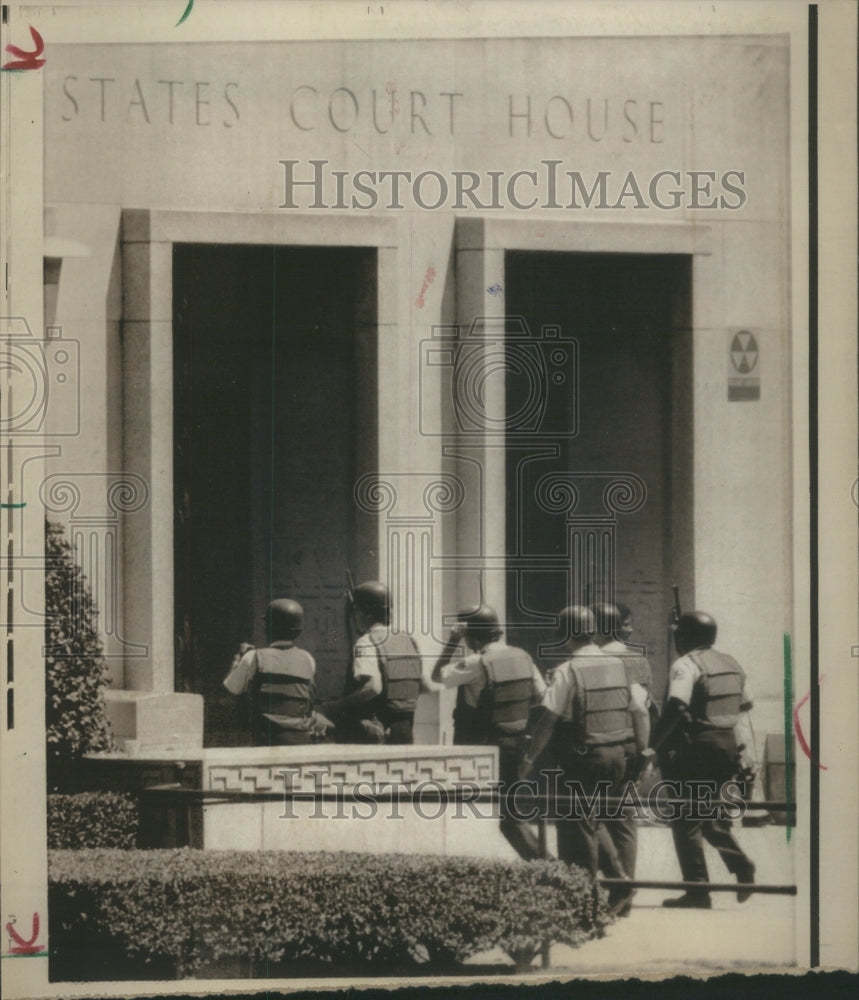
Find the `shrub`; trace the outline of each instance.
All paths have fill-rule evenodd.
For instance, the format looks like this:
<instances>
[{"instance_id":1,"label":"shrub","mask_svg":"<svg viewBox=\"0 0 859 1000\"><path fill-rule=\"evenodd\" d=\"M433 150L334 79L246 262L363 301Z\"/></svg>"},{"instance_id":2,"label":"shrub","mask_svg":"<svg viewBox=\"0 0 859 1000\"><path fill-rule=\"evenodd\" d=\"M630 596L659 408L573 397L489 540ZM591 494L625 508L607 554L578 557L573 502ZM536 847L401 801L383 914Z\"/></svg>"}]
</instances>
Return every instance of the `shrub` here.
<instances>
[{"instance_id":1,"label":"shrub","mask_svg":"<svg viewBox=\"0 0 859 1000\"><path fill-rule=\"evenodd\" d=\"M87 792L78 794L51 794L47 796L48 849L111 848L131 849L135 847L139 820L138 808L135 800L129 796L114 792Z\"/></svg>"},{"instance_id":2,"label":"shrub","mask_svg":"<svg viewBox=\"0 0 859 1000\"><path fill-rule=\"evenodd\" d=\"M576 946L601 932L607 921L604 896L596 897L585 872L558 862L504 862L486 859L333 853L206 851L185 849L125 852L113 850L53 851L49 856L51 935L60 951L71 951L70 941L96 955L107 939L125 955L155 963L173 960L180 975L192 974L218 959L237 957L260 963L315 961L337 966L367 963L424 970L449 965L495 947L501 947L519 964L529 961L544 940Z\"/></svg>"},{"instance_id":3,"label":"shrub","mask_svg":"<svg viewBox=\"0 0 859 1000\"><path fill-rule=\"evenodd\" d=\"M45 598L46 730L49 773L52 763L81 757L84 753L114 749L106 712L104 689L107 683L106 668L97 627L97 613L88 584L74 558L74 553L60 524L45 521L45 555L46 559Z\"/></svg>"}]
</instances>

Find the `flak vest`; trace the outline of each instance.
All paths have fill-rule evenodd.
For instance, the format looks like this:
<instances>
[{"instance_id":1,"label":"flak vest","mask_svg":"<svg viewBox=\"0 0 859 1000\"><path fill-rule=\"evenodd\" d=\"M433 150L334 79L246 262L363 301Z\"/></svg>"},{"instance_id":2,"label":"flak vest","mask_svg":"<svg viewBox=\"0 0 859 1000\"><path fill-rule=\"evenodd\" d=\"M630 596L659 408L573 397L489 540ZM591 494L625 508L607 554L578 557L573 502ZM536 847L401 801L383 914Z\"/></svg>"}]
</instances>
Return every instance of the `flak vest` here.
<instances>
[{"instance_id":1,"label":"flak vest","mask_svg":"<svg viewBox=\"0 0 859 1000\"><path fill-rule=\"evenodd\" d=\"M690 707L693 734L711 730L733 730L739 719L743 701L744 675L741 667L732 656L711 649L698 649L686 655L700 668L701 675L694 685Z\"/></svg>"},{"instance_id":2,"label":"flak vest","mask_svg":"<svg viewBox=\"0 0 859 1000\"><path fill-rule=\"evenodd\" d=\"M602 655L575 657L569 662L576 684L572 708L572 738L576 749L583 750L596 747L619 745L635 739L630 711L631 693L624 662L618 657Z\"/></svg>"},{"instance_id":3,"label":"flak vest","mask_svg":"<svg viewBox=\"0 0 859 1000\"><path fill-rule=\"evenodd\" d=\"M268 647L256 650L257 673L255 678L256 690L255 694L258 711L265 715L297 719L308 718L313 712L314 677L315 667L312 658L305 650L294 646L286 648Z\"/></svg>"},{"instance_id":4,"label":"flak vest","mask_svg":"<svg viewBox=\"0 0 859 1000\"><path fill-rule=\"evenodd\" d=\"M422 669L421 659L413 639L404 633L392 633L384 626L374 626L369 633L377 651L383 684L382 694L374 704L377 711L387 716L409 715L414 713L421 687Z\"/></svg>"},{"instance_id":5,"label":"flak vest","mask_svg":"<svg viewBox=\"0 0 859 1000\"><path fill-rule=\"evenodd\" d=\"M499 737L521 735L526 731L532 700L532 661L526 652L515 647L506 647L496 650L491 650L482 654L482 661L486 674L486 684L479 697L476 718L476 735L485 739L494 739Z\"/></svg>"},{"instance_id":6,"label":"flak vest","mask_svg":"<svg viewBox=\"0 0 859 1000\"><path fill-rule=\"evenodd\" d=\"M652 678L650 664L645 656L638 654L611 653L623 662L626 672L627 680L629 684L637 683L643 687L647 692L651 694Z\"/></svg>"},{"instance_id":7,"label":"flak vest","mask_svg":"<svg viewBox=\"0 0 859 1000\"><path fill-rule=\"evenodd\" d=\"M642 687L648 696L648 710L652 728L660 716L660 710L652 691L652 672L649 662L645 656L637 654L611 653L622 660L626 671L627 680L630 685L636 683Z\"/></svg>"}]
</instances>

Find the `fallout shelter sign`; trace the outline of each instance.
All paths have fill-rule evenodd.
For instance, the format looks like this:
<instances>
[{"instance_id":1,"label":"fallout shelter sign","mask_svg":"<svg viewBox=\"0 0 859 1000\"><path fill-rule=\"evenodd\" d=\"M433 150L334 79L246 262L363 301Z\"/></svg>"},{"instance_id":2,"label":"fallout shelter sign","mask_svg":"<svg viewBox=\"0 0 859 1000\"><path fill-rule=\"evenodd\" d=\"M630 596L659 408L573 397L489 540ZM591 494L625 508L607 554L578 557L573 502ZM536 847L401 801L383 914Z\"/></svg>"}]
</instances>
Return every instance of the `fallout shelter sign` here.
<instances>
[{"instance_id":1,"label":"fallout shelter sign","mask_svg":"<svg viewBox=\"0 0 859 1000\"><path fill-rule=\"evenodd\" d=\"M728 401L756 401L760 399L760 353L759 338L752 329L731 329L729 333Z\"/></svg>"}]
</instances>

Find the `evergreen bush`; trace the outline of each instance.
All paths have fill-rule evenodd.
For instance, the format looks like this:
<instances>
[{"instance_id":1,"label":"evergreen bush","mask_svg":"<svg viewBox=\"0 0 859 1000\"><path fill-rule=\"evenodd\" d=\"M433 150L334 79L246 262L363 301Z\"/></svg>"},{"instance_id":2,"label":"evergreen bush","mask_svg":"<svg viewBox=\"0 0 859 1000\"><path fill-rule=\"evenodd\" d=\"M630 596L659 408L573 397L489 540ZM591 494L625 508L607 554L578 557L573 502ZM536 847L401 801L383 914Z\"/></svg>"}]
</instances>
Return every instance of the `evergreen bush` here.
<instances>
[{"instance_id":1,"label":"evergreen bush","mask_svg":"<svg viewBox=\"0 0 859 1000\"><path fill-rule=\"evenodd\" d=\"M139 811L136 801L130 796L110 791L73 794L48 794L47 800L48 849L113 848L131 849L135 847L139 822Z\"/></svg>"},{"instance_id":2,"label":"evergreen bush","mask_svg":"<svg viewBox=\"0 0 859 1000\"><path fill-rule=\"evenodd\" d=\"M54 764L80 758L84 753L114 749L114 745L106 712L104 690L107 684L107 670L97 626L98 615L89 586L74 557L74 552L60 524L47 521L45 533L45 601L46 729L49 778Z\"/></svg>"},{"instance_id":3,"label":"evergreen bush","mask_svg":"<svg viewBox=\"0 0 859 1000\"><path fill-rule=\"evenodd\" d=\"M277 964L283 975L313 963L332 972L361 969L376 975L404 969L419 975L445 969L474 955L500 946L521 966L530 962L544 940L575 947L601 933L608 920L604 893L597 894L585 871L556 861L517 862L437 856L371 855L341 852L205 851L184 848L175 850L130 851L108 850L53 851L49 855L49 896L52 940L56 954L74 955L82 978L93 978L103 957L121 954L129 961L159 969L171 963L179 976L199 974L206 966L229 957L252 962L257 968Z\"/></svg>"}]
</instances>

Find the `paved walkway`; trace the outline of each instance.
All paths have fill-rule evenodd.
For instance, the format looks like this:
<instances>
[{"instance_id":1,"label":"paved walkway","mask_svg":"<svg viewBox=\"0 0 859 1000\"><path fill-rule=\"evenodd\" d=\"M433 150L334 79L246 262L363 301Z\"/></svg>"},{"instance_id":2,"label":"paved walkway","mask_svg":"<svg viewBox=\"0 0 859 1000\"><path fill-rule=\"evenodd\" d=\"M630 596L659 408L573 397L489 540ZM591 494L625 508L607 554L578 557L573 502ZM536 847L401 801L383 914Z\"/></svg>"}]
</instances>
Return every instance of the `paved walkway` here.
<instances>
[{"instance_id":1,"label":"paved walkway","mask_svg":"<svg viewBox=\"0 0 859 1000\"><path fill-rule=\"evenodd\" d=\"M734 894L721 892L712 894L713 910L679 910L662 908L662 900L678 893L656 890L638 890L630 917L619 919L608 928L605 938L589 942L576 950L561 945L551 948L551 970L575 975L619 973L642 976L674 971L681 974L792 966L795 962L795 908L803 904L798 896L754 895L741 905ZM757 866L756 880L762 883L795 884L793 848L786 842L785 827L743 828L736 826L737 837ZM640 827L638 875L643 879L681 879L669 829L659 827ZM706 847L711 880L721 882L733 882L716 852ZM495 951L474 957L474 962L505 962L504 953Z\"/></svg>"}]
</instances>

